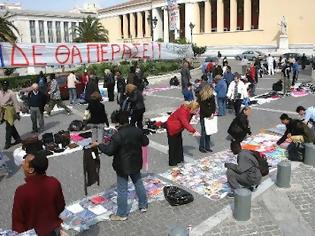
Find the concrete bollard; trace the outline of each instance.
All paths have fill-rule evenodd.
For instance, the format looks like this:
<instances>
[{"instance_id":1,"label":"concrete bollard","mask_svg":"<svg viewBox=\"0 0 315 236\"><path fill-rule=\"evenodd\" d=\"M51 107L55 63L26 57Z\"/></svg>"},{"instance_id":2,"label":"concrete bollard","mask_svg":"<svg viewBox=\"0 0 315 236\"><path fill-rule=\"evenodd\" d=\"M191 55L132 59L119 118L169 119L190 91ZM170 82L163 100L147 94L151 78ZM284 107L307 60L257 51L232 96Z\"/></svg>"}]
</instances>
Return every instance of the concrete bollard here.
<instances>
[{"instance_id":1,"label":"concrete bollard","mask_svg":"<svg viewBox=\"0 0 315 236\"><path fill-rule=\"evenodd\" d=\"M315 145L311 143L307 143L303 146L305 146L305 151L304 164L313 166L314 168L315 166Z\"/></svg>"},{"instance_id":2,"label":"concrete bollard","mask_svg":"<svg viewBox=\"0 0 315 236\"><path fill-rule=\"evenodd\" d=\"M281 188L290 188L291 170L291 162L288 160L283 160L285 161L281 161L277 166L277 176L276 185Z\"/></svg>"},{"instance_id":3,"label":"concrete bollard","mask_svg":"<svg viewBox=\"0 0 315 236\"><path fill-rule=\"evenodd\" d=\"M235 190L234 205L234 210L233 214L234 218L238 221L246 221L250 219L251 207L251 191L247 189L243 188L241 189L237 189Z\"/></svg>"},{"instance_id":4,"label":"concrete bollard","mask_svg":"<svg viewBox=\"0 0 315 236\"><path fill-rule=\"evenodd\" d=\"M189 236L189 232L187 228L181 225L177 225L173 227L172 227L169 232L168 235L169 236Z\"/></svg>"}]
</instances>

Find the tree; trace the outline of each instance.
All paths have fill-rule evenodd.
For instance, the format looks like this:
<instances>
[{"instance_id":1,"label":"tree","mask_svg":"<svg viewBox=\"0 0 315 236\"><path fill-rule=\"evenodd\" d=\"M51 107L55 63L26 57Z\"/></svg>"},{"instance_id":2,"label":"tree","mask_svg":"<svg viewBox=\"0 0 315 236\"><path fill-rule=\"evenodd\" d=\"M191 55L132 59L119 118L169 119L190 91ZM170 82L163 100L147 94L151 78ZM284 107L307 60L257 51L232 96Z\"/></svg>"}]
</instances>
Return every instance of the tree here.
<instances>
[{"instance_id":1,"label":"tree","mask_svg":"<svg viewBox=\"0 0 315 236\"><path fill-rule=\"evenodd\" d=\"M108 30L105 29L103 25L98 21L100 20L94 17L88 16L87 16L79 26L75 27L75 31L78 35L78 37L73 41L78 42L107 42L109 41L108 36Z\"/></svg>"},{"instance_id":2,"label":"tree","mask_svg":"<svg viewBox=\"0 0 315 236\"><path fill-rule=\"evenodd\" d=\"M0 15L0 41L7 42L14 44L16 41L17 37L14 32L14 30L17 34L19 33L17 29L14 25L9 19L9 18L13 16L8 12L7 12L2 15Z\"/></svg>"}]
</instances>

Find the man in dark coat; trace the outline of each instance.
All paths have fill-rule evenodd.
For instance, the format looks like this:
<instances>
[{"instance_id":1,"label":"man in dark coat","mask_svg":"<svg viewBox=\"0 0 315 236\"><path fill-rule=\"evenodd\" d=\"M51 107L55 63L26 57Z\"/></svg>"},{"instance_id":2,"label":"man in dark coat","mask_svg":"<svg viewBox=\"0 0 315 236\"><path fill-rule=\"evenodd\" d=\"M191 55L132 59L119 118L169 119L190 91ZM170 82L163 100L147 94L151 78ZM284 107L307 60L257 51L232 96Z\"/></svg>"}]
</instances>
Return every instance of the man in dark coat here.
<instances>
[{"instance_id":1,"label":"man in dark coat","mask_svg":"<svg viewBox=\"0 0 315 236\"><path fill-rule=\"evenodd\" d=\"M90 101L90 97L94 92L98 92L100 93L97 80L96 77L91 77L89 81L86 86L85 91L85 99L88 103Z\"/></svg>"},{"instance_id":2,"label":"man in dark coat","mask_svg":"<svg viewBox=\"0 0 315 236\"><path fill-rule=\"evenodd\" d=\"M228 194L230 197L234 197L234 190L243 187L251 188L258 185L262 179L262 175L259 168L259 164L256 158L251 151L246 150L242 150L240 143L234 140L231 144L231 150L234 155L238 155L237 158L237 164L231 163L225 163L225 167L228 169L226 173L228 182L232 189L232 192Z\"/></svg>"},{"instance_id":3,"label":"man in dark coat","mask_svg":"<svg viewBox=\"0 0 315 236\"><path fill-rule=\"evenodd\" d=\"M228 134L230 134L235 141L241 142L246 138L247 134L250 135L251 135L251 131L249 125L248 117L251 113L252 109L249 107L245 107L242 111L232 122L228 130Z\"/></svg>"},{"instance_id":4,"label":"man in dark coat","mask_svg":"<svg viewBox=\"0 0 315 236\"><path fill-rule=\"evenodd\" d=\"M112 140L108 145L95 143L93 146L98 145L100 151L110 156L114 155L113 163L112 165L117 175L117 202L118 206L117 213L110 216L111 221L122 221L127 220L128 212L128 205L127 201L128 193L128 178L130 177L135 187L139 202L139 208L142 213L147 211L148 204L146 192L143 184L140 170L142 169L142 147L149 145L149 140L146 135L143 134L142 130L128 124L128 113L123 111L116 114L118 117L112 116L112 123L115 123L119 122L118 132L112 136Z\"/></svg>"}]
</instances>

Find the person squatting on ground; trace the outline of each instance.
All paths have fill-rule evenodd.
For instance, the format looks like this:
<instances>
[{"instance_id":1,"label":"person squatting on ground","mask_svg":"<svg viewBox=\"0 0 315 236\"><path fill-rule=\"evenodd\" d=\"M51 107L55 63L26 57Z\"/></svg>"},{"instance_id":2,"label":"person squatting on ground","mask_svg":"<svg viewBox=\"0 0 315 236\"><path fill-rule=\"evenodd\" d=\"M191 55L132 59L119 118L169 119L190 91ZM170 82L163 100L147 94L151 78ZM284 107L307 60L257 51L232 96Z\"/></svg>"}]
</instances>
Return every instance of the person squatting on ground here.
<instances>
[{"instance_id":1,"label":"person squatting on ground","mask_svg":"<svg viewBox=\"0 0 315 236\"><path fill-rule=\"evenodd\" d=\"M245 107L237 117L235 117L228 129L228 134L231 135L232 139L236 141L241 142L245 139L247 135L251 135L251 132L248 119L252 112L252 109L249 107Z\"/></svg>"},{"instance_id":2,"label":"person squatting on ground","mask_svg":"<svg viewBox=\"0 0 315 236\"><path fill-rule=\"evenodd\" d=\"M0 124L4 122L5 122L6 126L5 143L4 149L8 149L12 146L17 144L21 142L21 140L20 136L15 127L14 123L16 119L20 120L20 114L19 116L20 108L20 107L17 100L16 95L13 91L9 89L9 83L6 79L2 82L2 86L0 92ZM15 140L15 141L12 145L11 142L12 136Z\"/></svg>"},{"instance_id":3,"label":"person squatting on ground","mask_svg":"<svg viewBox=\"0 0 315 236\"><path fill-rule=\"evenodd\" d=\"M243 99L248 97L248 95L246 87L242 81L241 80L240 81L241 77L238 73L235 73L235 76L233 81L229 84L227 95L228 99L232 100L236 116L239 114L242 102L243 102Z\"/></svg>"},{"instance_id":4,"label":"person squatting on ground","mask_svg":"<svg viewBox=\"0 0 315 236\"><path fill-rule=\"evenodd\" d=\"M127 84L126 87L126 94L128 98L128 100L131 104L131 108L132 112L131 113L131 118L130 123L133 127L134 126L136 125L138 128L143 129L143 115L145 111L145 107L143 95L142 95L141 91L139 91L135 85L131 84Z\"/></svg>"},{"instance_id":5,"label":"person squatting on ground","mask_svg":"<svg viewBox=\"0 0 315 236\"><path fill-rule=\"evenodd\" d=\"M302 106L298 106L296 109L296 112L300 115L303 120L304 123L313 129L313 130L315 134L315 107L313 106L310 107L306 109L306 108Z\"/></svg>"},{"instance_id":6,"label":"person squatting on ground","mask_svg":"<svg viewBox=\"0 0 315 236\"><path fill-rule=\"evenodd\" d=\"M77 97L76 84L78 84L81 82L76 79L76 75L72 72L71 71L67 78L67 85L69 93L69 99L70 105L74 105L76 103Z\"/></svg>"},{"instance_id":7,"label":"person squatting on ground","mask_svg":"<svg viewBox=\"0 0 315 236\"><path fill-rule=\"evenodd\" d=\"M98 145L99 150L109 156L114 156L112 165L117 175L117 202L118 208L116 214L111 215L110 218L113 221L122 221L127 220L128 214L128 178L130 177L135 187L139 202L138 208L142 212L146 212L148 207L148 202L145 188L144 187L141 175L141 171L143 162L142 157L142 147L149 145L149 140L146 135L143 134L142 130L128 124L128 113L124 111L120 111L117 116L112 118L112 123L119 123L118 132L113 135L111 141L108 145L95 143L92 146Z\"/></svg>"},{"instance_id":8,"label":"person squatting on ground","mask_svg":"<svg viewBox=\"0 0 315 236\"><path fill-rule=\"evenodd\" d=\"M169 151L169 166L175 166L179 163L184 162L183 150L182 133L184 129L188 130L193 136L201 136L190 123L192 116L198 112L199 106L198 102L194 101L193 102L187 103L182 104L177 110L170 115L166 122L167 132Z\"/></svg>"},{"instance_id":9,"label":"person squatting on ground","mask_svg":"<svg viewBox=\"0 0 315 236\"><path fill-rule=\"evenodd\" d=\"M42 132L44 129L44 108L47 102L47 98L45 94L42 93L39 89L39 88L38 84L34 83L32 86L32 90L28 95L30 111L31 118L32 124L32 132L36 133L38 132ZM38 130L37 122L38 122L39 128Z\"/></svg>"},{"instance_id":10,"label":"person squatting on ground","mask_svg":"<svg viewBox=\"0 0 315 236\"><path fill-rule=\"evenodd\" d=\"M215 97L213 93L213 88L208 84L209 85L205 85L199 93L198 95L197 102L199 103L200 109L200 117L201 133L199 147L199 151L203 153L209 152L213 152L212 151L210 147L210 135L206 135L205 122L204 118L213 118L216 110Z\"/></svg>"},{"instance_id":11,"label":"person squatting on ground","mask_svg":"<svg viewBox=\"0 0 315 236\"><path fill-rule=\"evenodd\" d=\"M109 69L105 69L104 73L105 73L104 81L103 86L105 88L107 88L108 96L110 102L113 101L114 101L114 94L115 82L114 75Z\"/></svg>"},{"instance_id":12,"label":"person squatting on ground","mask_svg":"<svg viewBox=\"0 0 315 236\"><path fill-rule=\"evenodd\" d=\"M61 185L59 181L56 178L46 175L46 171L48 167L48 160L43 150L34 154L29 154L25 155L23 163L23 168L25 176L25 181L26 183L18 187L15 192L12 213L12 230L21 233L33 229L35 230L38 236L59 236L60 234L62 221L59 217L59 215L65 208L65 203Z\"/></svg>"},{"instance_id":13,"label":"person squatting on ground","mask_svg":"<svg viewBox=\"0 0 315 236\"><path fill-rule=\"evenodd\" d=\"M104 123L109 128L109 124L104 104L102 102L101 104L102 98L99 92L95 92L91 94L90 101L89 100L88 107L86 108L90 113L90 117L87 121L87 123L92 129L92 137L93 141L101 142L103 141L104 129Z\"/></svg>"},{"instance_id":14,"label":"person squatting on ground","mask_svg":"<svg viewBox=\"0 0 315 236\"><path fill-rule=\"evenodd\" d=\"M227 84L225 80L220 76L216 76L215 81L216 84L215 89L217 99L218 109L218 115L221 116L225 116L226 112L226 104L227 88Z\"/></svg>"},{"instance_id":15,"label":"person squatting on ground","mask_svg":"<svg viewBox=\"0 0 315 236\"><path fill-rule=\"evenodd\" d=\"M50 102L49 100L47 111L48 115L51 115L51 111L52 111L55 105L64 109L67 113L69 115L71 114L71 110L64 104L61 98L61 96L59 86L55 76L55 74L51 74L50 77L51 80L50 89L48 92L48 93L50 96Z\"/></svg>"},{"instance_id":16,"label":"person squatting on ground","mask_svg":"<svg viewBox=\"0 0 315 236\"><path fill-rule=\"evenodd\" d=\"M223 165L227 168L226 177L227 175L227 180L229 184L232 189L231 193L229 193L229 197L234 197L235 193L234 192L235 190L243 187L251 189L251 188L255 187L260 184L262 177L261 171L260 170L258 161L251 151L246 150L242 150L240 142L236 141L232 141L230 146L232 151L234 155L237 155L237 164L231 163L226 163Z\"/></svg>"}]
</instances>

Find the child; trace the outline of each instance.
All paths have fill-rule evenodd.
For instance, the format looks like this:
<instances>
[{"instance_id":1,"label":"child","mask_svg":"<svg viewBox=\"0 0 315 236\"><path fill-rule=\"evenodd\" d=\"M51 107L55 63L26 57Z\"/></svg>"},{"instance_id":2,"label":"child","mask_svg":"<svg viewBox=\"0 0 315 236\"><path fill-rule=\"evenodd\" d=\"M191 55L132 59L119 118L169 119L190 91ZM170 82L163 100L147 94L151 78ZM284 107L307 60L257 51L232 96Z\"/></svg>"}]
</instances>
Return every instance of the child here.
<instances>
[{"instance_id":1,"label":"child","mask_svg":"<svg viewBox=\"0 0 315 236\"><path fill-rule=\"evenodd\" d=\"M186 88L183 92L185 102L186 101L193 101L194 99L194 97L192 89L192 85L193 84L189 83L188 84L187 90Z\"/></svg>"}]
</instances>

